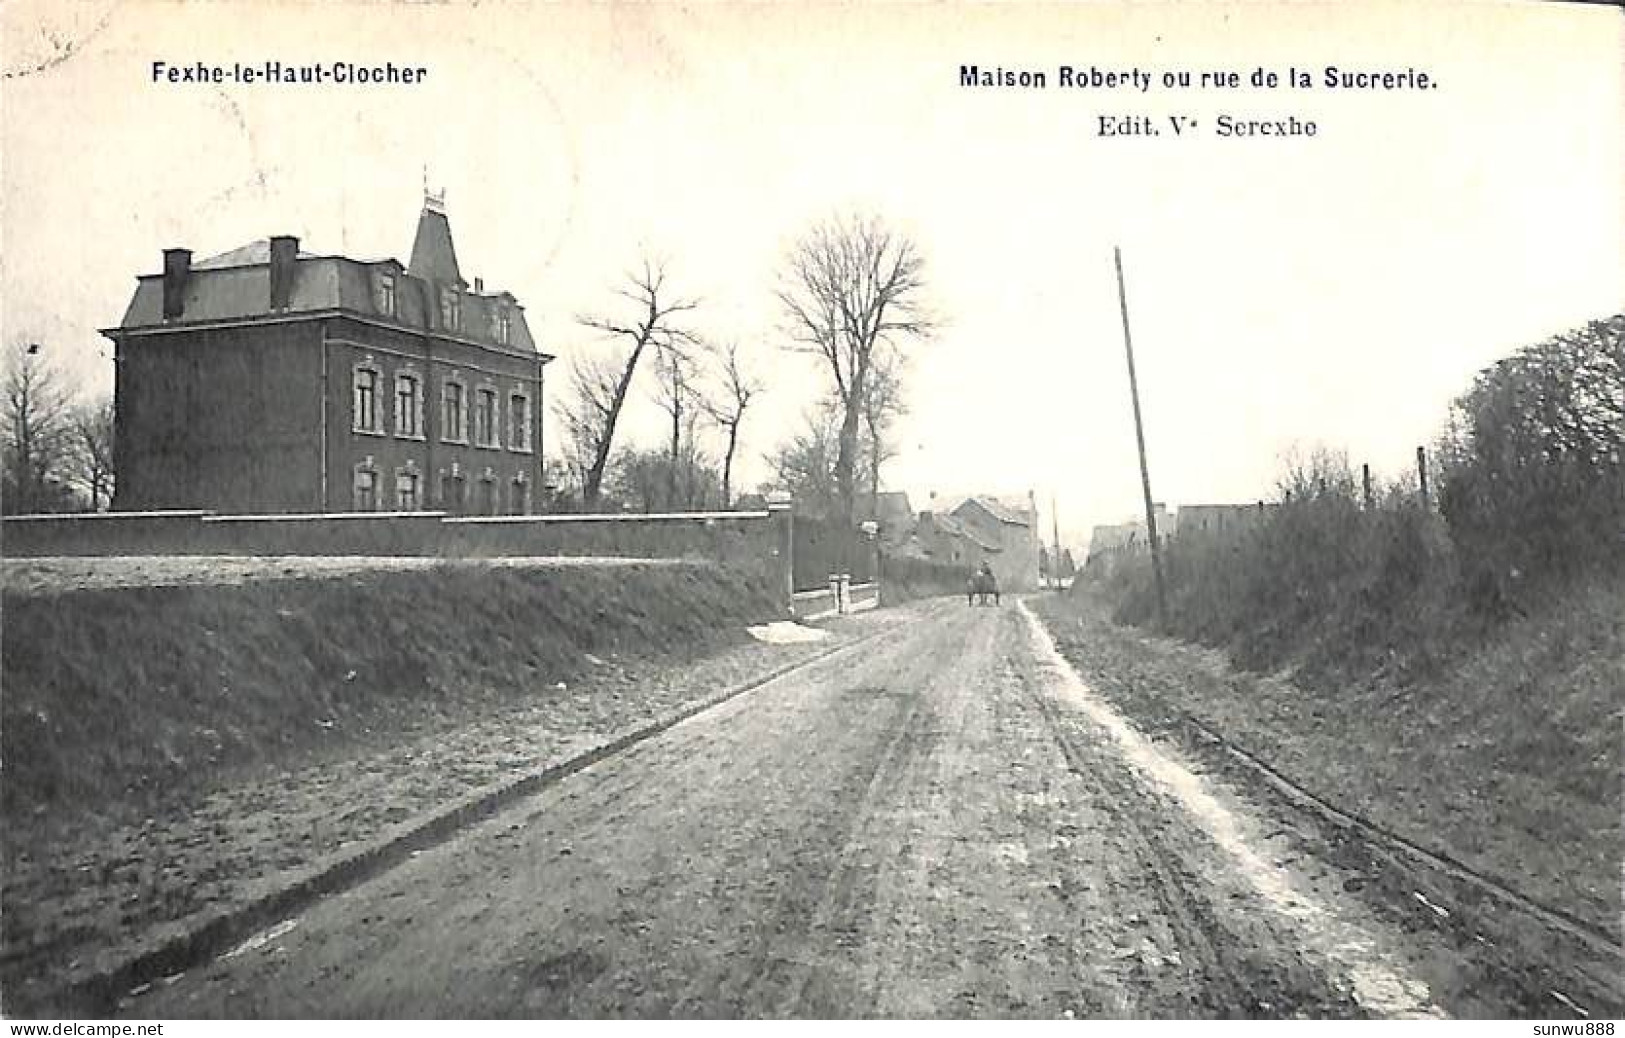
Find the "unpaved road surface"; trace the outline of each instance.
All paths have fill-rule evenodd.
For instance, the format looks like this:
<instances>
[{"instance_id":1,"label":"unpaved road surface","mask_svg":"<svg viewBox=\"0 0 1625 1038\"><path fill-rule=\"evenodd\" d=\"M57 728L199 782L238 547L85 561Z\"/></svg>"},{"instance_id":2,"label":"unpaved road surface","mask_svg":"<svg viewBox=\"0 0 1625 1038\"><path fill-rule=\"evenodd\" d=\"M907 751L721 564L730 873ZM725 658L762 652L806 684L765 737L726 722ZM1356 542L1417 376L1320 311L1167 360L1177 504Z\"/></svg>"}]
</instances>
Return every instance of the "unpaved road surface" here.
<instances>
[{"instance_id":1,"label":"unpaved road surface","mask_svg":"<svg viewBox=\"0 0 1625 1038\"><path fill-rule=\"evenodd\" d=\"M55 992L137 956L172 936L196 931L217 915L237 913L266 892L296 886L401 830L410 830L457 803L543 767L556 766L731 688L740 687L907 618L905 611L885 610L828 622L815 632L828 640L783 644L748 642L690 660L588 657L593 666L583 681L555 686L549 682L490 711L424 717L409 735L340 733L338 746L314 748L309 759L230 772L202 789L180 790L157 805L129 805L110 817L49 813L0 823L0 1007L39 1010L59 1007Z\"/></svg>"},{"instance_id":2,"label":"unpaved road surface","mask_svg":"<svg viewBox=\"0 0 1625 1038\"><path fill-rule=\"evenodd\" d=\"M941 601L912 608L917 618L756 689L584 770L374 880L322 902L226 955L124 1002L122 1012L139 1017L1125 1017L1437 1015L1444 1007L1410 967L1415 952L1355 902L1262 851L1264 819L1125 724L1060 662L1047 635L1019 603L984 609Z\"/></svg>"}]
</instances>

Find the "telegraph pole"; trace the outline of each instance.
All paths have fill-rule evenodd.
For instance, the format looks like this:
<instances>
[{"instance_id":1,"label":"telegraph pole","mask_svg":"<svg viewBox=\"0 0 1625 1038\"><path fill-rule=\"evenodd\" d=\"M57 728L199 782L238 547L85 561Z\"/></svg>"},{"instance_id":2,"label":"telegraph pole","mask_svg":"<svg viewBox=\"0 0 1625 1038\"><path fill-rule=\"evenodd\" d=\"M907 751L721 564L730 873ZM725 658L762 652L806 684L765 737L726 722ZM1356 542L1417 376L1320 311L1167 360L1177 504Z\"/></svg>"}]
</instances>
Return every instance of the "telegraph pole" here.
<instances>
[{"instance_id":1,"label":"telegraph pole","mask_svg":"<svg viewBox=\"0 0 1625 1038\"><path fill-rule=\"evenodd\" d=\"M1144 501L1146 527L1151 552L1159 619L1166 627L1167 613L1160 545L1156 527L1154 509L1143 430L1143 426L1132 345L1120 248L1114 246L1114 253L1133 410Z\"/></svg>"},{"instance_id":2,"label":"telegraph pole","mask_svg":"<svg viewBox=\"0 0 1625 1038\"><path fill-rule=\"evenodd\" d=\"M1062 573L1061 564L1061 552L1058 529L1058 510L1055 494L1052 490L1052 528L1053 548L1051 572L1053 588L1057 590L1061 588L1060 578Z\"/></svg>"}]
</instances>

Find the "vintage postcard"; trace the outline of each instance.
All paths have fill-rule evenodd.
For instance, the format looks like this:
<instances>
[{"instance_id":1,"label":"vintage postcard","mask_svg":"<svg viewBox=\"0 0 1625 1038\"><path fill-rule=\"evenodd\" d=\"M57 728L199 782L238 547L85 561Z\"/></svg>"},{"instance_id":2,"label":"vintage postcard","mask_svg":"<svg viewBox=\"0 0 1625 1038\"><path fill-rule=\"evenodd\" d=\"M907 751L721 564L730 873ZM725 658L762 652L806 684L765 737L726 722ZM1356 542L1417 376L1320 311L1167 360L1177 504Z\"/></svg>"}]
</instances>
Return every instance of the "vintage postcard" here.
<instances>
[{"instance_id":1,"label":"vintage postcard","mask_svg":"<svg viewBox=\"0 0 1625 1038\"><path fill-rule=\"evenodd\" d=\"M1500 1020L1509 1033L1608 1035L1622 1013L1621 696L1625 675L1625 21L1612 5L1512 3L604 3L225 0L8 0L0 9L0 428L4 627L0 671L0 1012L47 1026L100 1017L187 1034L197 1019L1072 1020Z\"/></svg>"}]
</instances>

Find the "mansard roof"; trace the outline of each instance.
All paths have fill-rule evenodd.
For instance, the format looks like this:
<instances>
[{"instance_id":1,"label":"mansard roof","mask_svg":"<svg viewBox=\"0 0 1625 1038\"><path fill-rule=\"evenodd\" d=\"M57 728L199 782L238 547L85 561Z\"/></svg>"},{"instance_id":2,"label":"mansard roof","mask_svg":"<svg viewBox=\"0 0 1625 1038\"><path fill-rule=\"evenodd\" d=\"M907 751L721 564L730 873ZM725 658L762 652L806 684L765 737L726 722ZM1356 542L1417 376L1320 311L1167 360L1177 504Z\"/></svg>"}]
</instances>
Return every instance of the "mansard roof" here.
<instances>
[{"instance_id":1,"label":"mansard roof","mask_svg":"<svg viewBox=\"0 0 1625 1038\"><path fill-rule=\"evenodd\" d=\"M192 264L183 284L181 317L167 322L163 317L164 274L141 275L121 322L109 334L154 328L182 328L193 324L235 322L320 312L341 312L477 343L504 352L539 353L520 302L508 291L469 291L459 272L445 214L426 207L420 221L413 265L404 267L395 259L369 260L299 251L294 263L287 307L273 311L270 305L270 240L254 241ZM458 328L446 328L441 321L441 291L456 291L461 315ZM394 280L394 310L386 308L380 282L386 275ZM499 321L505 312L508 323L508 343L500 342Z\"/></svg>"}]
</instances>

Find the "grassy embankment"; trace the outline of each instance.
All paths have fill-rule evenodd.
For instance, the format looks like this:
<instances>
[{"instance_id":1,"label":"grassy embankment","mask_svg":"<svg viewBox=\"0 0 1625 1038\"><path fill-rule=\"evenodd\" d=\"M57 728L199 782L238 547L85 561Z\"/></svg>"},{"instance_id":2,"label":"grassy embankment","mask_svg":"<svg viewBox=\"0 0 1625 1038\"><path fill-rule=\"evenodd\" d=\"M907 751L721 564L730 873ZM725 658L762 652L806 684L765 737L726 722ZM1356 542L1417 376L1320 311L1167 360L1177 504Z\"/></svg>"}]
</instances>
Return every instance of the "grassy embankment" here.
<instances>
[{"instance_id":1,"label":"grassy embankment","mask_svg":"<svg viewBox=\"0 0 1625 1038\"><path fill-rule=\"evenodd\" d=\"M159 587L4 597L4 650L0 657L0 754L4 754L4 816L111 811L174 796L176 790L208 783L235 769L277 764L434 728L480 710L548 696L561 681L571 685L593 665L586 655L627 659L688 656L743 640L743 625L778 616L777 602L755 582L711 565L685 564L528 570L445 567L419 572L385 572L320 580L277 580L233 586Z\"/></svg>"},{"instance_id":2,"label":"grassy embankment","mask_svg":"<svg viewBox=\"0 0 1625 1038\"><path fill-rule=\"evenodd\" d=\"M1451 419L1433 451L1432 497L1408 479L1379 494L1368 492L1345 458L1322 452L1284 474L1278 506L1218 535L1184 530L1166 552L1167 614L1159 619L1148 559L1131 556L1078 591L1103 595L1118 620L1223 650L1245 670L1289 675L1291 682L1157 681L1162 691L1227 735L1292 766L1299 780L1426 845L1433 845L1616 934L1620 931L1621 739L1625 684L1625 315L1614 315L1530 346L1483 370L1452 407Z\"/></svg>"},{"instance_id":3,"label":"grassy embankment","mask_svg":"<svg viewBox=\"0 0 1625 1038\"><path fill-rule=\"evenodd\" d=\"M1215 643L1233 665L1244 659L1269 678L1110 621L1111 601L1103 587L1079 583L1071 601L1050 599L1042 610L1063 651L1092 685L1153 731L1170 723L1165 706L1182 710L1239 745L1269 761L1295 783L1388 829L1507 882L1532 897L1617 934L1620 928L1621 689L1625 689L1625 585L1598 581L1539 613L1476 632L1464 622L1454 643L1430 635L1414 646L1363 646L1338 664L1335 647L1350 629L1308 624L1292 634L1262 616L1255 630ZM1351 659L1385 660L1358 675ZM1269 653L1249 636L1268 631Z\"/></svg>"}]
</instances>

